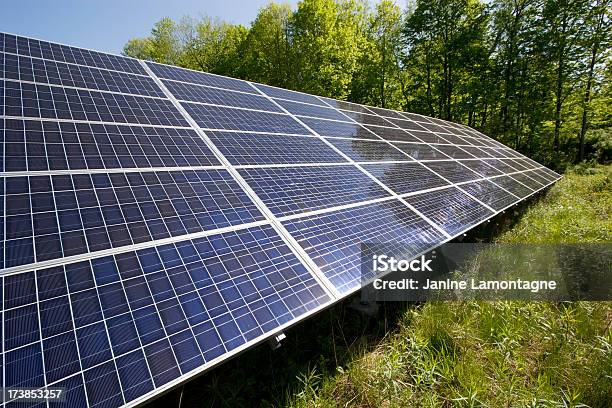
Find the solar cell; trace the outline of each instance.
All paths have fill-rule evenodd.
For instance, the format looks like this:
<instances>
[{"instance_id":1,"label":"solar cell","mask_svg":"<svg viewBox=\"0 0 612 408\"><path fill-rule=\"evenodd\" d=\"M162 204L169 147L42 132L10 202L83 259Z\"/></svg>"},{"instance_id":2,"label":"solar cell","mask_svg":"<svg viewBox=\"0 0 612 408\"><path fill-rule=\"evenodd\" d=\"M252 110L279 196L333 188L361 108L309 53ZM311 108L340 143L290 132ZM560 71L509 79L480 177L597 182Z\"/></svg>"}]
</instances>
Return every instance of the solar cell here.
<instances>
[{"instance_id":1,"label":"solar cell","mask_svg":"<svg viewBox=\"0 0 612 408\"><path fill-rule=\"evenodd\" d=\"M425 165L431 170L453 183L459 183L479 179L481 176L458 162L454 161L442 161L438 162L426 162Z\"/></svg>"},{"instance_id":2,"label":"solar cell","mask_svg":"<svg viewBox=\"0 0 612 408\"><path fill-rule=\"evenodd\" d=\"M533 190L513 178L509 176L501 176L492 179L493 182L508 191L515 195L521 199L533 193Z\"/></svg>"},{"instance_id":3,"label":"solar cell","mask_svg":"<svg viewBox=\"0 0 612 408\"><path fill-rule=\"evenodd\" d=\"M485 162L481 160L461 160L460 163L464 166L468 167L471 170L477 173L483 177L488 177L495 176L503 174L503 172L491 166Z\"/></svg>"},{"instance_id":4,"label":"solar cell","mask_svg":"<svg viewBox=\"0 0 612 408\"><path fill-rule=\"evenodd\" d=\"M389 118L391 119L387 119L399 127L403 129L410 130L425 131L426 129L422 126L416 122L404 119L403 119Z\"/></svg>"},{"instance_id":5,"label":"solar cell","mask_svg":"<svg viewBox=\"0 0 612 408\"><path fill-rule=\"evenodd\" d=\"M432 144L448 144L448 141L441 136L437 134L424 131L419 131L411 130L406 132L415 137L420 141Z\"/></svg>"},{"instance_id":6,"label":"solar cell","mask_svg":"<svg viewBox=\"0 0 612 408\"><path fill-rule=\"evenodd\" d=\"M392 141L413 142L421 142L421 140L402 130L401 129L385 127L375 126L366 125L365 127L373 132L377 135L386 140Z\"/></svg>"},{"instance_id":7,"label":"solar cell","mask_svg":"<svg viewBox=\"0 0 612 408\"><path fill-rule=\"evenodd\" d=\"M137 60L64 45L28 38L17 36L10 34L0 33L0 42L3 46L0 51L4 52L56 61L126 72L141 74L145 75L145 72Z\"/></svg>"},{"instance_id":8,"label":"solar cell","mask_svg":"<svg viewBox=\"0 0 612 408\"><path fill-rule=\"evenodd\" d=\"M160 78L166 79L170 79L187 83L205 85L225 89L257 94L257 91L246 82L231 78L214 75L202 72L198 72L150 62L146 62L147 66Z\"/></svg>"},{"instance_id":9,"label":"solar cell","mask_svg":"<svg viewBox=\"0 0 612 408\"><path fill-rule=\"evenodd\" d=\"M353 160L358 162L379 161L413 161L410 157L386 142L378 141L359 140L337 139L328 139L333 145Z\"/></svg>"},{"instance_id":10,"label":"solar cell","mask_svg":"<svg viewBox=\"0 0 612 408\"><path fill-rule=\"evenodd\" d=\"M305 212L390 196L388 192L353 165L347 166L286 167L278 168L258 168L241 170L240 173L250 186L274 214L280 217Z\"/></svg>"},{"instance_id":11,"label":"solar cell","mask_svg":"<svg viewBox=\"0 0 612 408\"><path fill-rule=\"evenodd\" d=\"M450 184L420 163L407 163L394 163L364 164L363 166L366 170L398 194L402 194L444 186Z\"/></svg>"},{"instance_id":12,"label":"solar cell","mask_svg":"<svg viewBox=\"0 0 612 408\"><path fill-rule=\"evenodd\" d=\"M227 159L234 165L296 164L303 163L328 163L347 162L344 158L319 138L307 136L296 136L235 132L206 131L207 135Z\"/></svg>"},{"instance_id":13,"label":"solar cell","mask_svg":"<svg viewBox=\"0 0 612 408\"><path fill-rule=\"evenodd\" d=\"M455 188L451 187L446 189L433 191L406 197L406 200L418 210L444 229L449 235L454 236L485 220L495 214L467 195Z\"/></svg>"},{"instance_id":14,"label":"solar cell","mask_svg":"<svg viewBox=\"0 0 612 408\"><path fill-rule=\"evenodd\" d=\"M316 96L307 94L274 87L261 84L254 84L255 87L265 94L271 97L276 98L286 99L291 101L295 101L307 103L317 105L324 106L328 106L323 102Z\"/></svg>"},{"instance_id":15,"label":"solar cell","mask_svg":"<svg viewBox=\"0 0 612 408\"><path fill-rule=\"evenodd\" d=\"M425 144L405 143L393 143L394 146L398 148L411 157L416 160L446 160L449 158L444 154L442 153L436 144L436 149L430 146Z\"/></svg>"},{"instance_id":16,"label":"solar cell","mask_svg":"<svg viewBox=\"0 0 612 408\"><path fill-rule=\"evenodd\" d=\"M335 109L307 104L303 103L280 100L276 102L289 112L295 115L314 117L322 119L329 119L343 121L347 121L351 120Z\"/></svg>"},{"instance_id":17,"label":"solar cell","mask_svg":"<svg viewBox=\"0 0 612 408\"><path fill-rule=\"evenodd\" d=\"M392 126L393 123L379 116L366 113L362 113L349 111L339 111L348 116L356 122L362 124L367 125L388 126Z\"/></svg>"},{"instance_id":18,"label":"solar cell","mask_svg":"<svg viewBox=\"0 0 612 408\"><path fill-rule=\"evenodd\" d=\"M375 113L367 107L363 105L358 104L346 101L337 100L329 98L323 97L318 97L327 105L342 110L355 112L362 113L367 113L372 114Z\"/></svg>"},{"instance_id":19,"label":"solar cell","mask_svg":"<svg viewBox=\"0 0 612 408\"><path fill-rule=\"evenodd\" d=\"M336 137L353 138L377 140L381 139L363 127L355 123L343 122L303 117L299 119L318 134L322 136Z\"/></svg>"},{"instance_id":20,"label":"solar cell","mask_svg":"<svg viewBox=\"0 0 612 408\"><path fill-rule=\"evenodd\" d=\"M518 197L500 188L489 180L482 180L464 184L461 187L464 191L475 197L497 211L499 211L515 203Z\"/></svg>"}]
</instances>

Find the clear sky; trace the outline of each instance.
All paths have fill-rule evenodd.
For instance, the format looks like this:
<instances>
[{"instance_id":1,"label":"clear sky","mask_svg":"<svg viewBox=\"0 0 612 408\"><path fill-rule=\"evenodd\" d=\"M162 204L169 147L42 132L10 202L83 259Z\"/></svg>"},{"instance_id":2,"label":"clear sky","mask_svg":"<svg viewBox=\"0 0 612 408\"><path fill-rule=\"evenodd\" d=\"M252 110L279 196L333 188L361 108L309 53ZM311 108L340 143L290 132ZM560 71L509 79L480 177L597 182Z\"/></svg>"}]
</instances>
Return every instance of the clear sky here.
<instances>
[{"instance_id":1,"label":"clear sky","mask_svg":"<svg viewBox=\"0 0 612 408\"><path fill-rule=\"evenodd\" d=\"M106 0L2 0L0 7L0 31L23 35L60 43L114 53L120 53L127 40L136 37L143 37L147 35L155 22L166 16L177 19L185 15L197 16L206 15L219 18L229 22L247 25L256 17L259 8L267 4L270 0ZM284 0L295 8L298 0Z\"/></svg>"}]
</instances>

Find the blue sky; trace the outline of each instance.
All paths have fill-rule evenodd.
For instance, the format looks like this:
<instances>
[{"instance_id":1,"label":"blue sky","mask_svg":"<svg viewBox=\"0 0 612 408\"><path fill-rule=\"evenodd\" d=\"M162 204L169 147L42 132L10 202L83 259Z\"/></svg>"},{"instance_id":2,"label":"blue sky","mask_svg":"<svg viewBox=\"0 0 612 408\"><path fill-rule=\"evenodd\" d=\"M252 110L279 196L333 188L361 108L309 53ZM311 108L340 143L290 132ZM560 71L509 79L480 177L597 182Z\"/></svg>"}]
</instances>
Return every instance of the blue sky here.
<instances>
[{"instance_id":1,"label":"blue sky","mask_svg":"<svg viewBox=\"0 0 612 408\"><path fill-rule=\"evenodd\" d=\"M23 35L76 46L114 53L120 53L126 41L131 38L146 36L155 22L165 16L178 19L184 15L198 16L207 15L220 18L229 22L248 25L256 16L259 8L267 4L269 0L111 0L10 0L2 3L0 15L0 31ZM295 8L298 0L285 0Z\"/></svg>"}]
</instances>

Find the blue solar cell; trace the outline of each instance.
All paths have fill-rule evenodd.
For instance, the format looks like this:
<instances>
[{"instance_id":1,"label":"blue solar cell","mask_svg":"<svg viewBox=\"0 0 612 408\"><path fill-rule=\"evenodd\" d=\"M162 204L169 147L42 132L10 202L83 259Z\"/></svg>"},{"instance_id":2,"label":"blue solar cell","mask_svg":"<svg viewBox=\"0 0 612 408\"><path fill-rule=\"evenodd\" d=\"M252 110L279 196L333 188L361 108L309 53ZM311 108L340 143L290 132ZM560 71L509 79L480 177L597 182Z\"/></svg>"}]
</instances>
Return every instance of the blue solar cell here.
<instances>
[{"instance_id":1,"label":"blue solar cell","mask_svg":"<svg viewBox=\"0 0 612 408\"><path fill-rule=\"evenodd\" d=\"M5 387L40 387L44 385L43 360L40 342L10 351L5 349Z\"/></svg>"},{"instance_id":2,"label":"blue solar cell","mask_svg":"<svg viewBox=\"0 0 612 408\"><path fill-rule=\"evenodd\" d=\"M437 162L425 162L424 164L432 171L453 183L459 183L479 179L481 176L458 162L454 161L441 161Z\"/></svg>"},{"instance_id":3,"label":"blue solar cell","mask_svg":"<svg viewBox=\"0 0 612 408\"><path fill-rule=\"evenodd\" d=\"M364 164L363 167L383 183L398 194L402 194L444 186L449 184L447 182L429 170L421 164L417 163L383 163L379 164Z\"/></svg>"},{"instance_id":4,"label":"blue solar cell","mask_svg":"<svg viewBox=\"0 0 612 408\"><path fill-rule=\"evenodd\" d=\"M475 157L469 153L461 148L456 146L446 145L435 145L436 148L447 156L451 158L459 160L460 159L470 159Z\"/></svg>"},{"instance_id":5,"label":"blue solar cell","mask_svg":"<svg viewBox=\"0 0 612 408\"><path fill-rule=\"evenodd\" d=\"M5 115L22 117L95 121L174 126L188 126L187 122L171 102L165 99L144 97L113 93L67 88L10 81L5 81L4 101L5 105Z\"/></svg>"},{"instance_id":6,"label":"blue solar cell","mask_svg":"<svg viewBox=\"0 0 612 408\"><path fill-rule=\"evenodd\" d=\"M404 118L389 118L388 120L400 128L412 131L413 130L421 131L425 131L427 129L426 128L417 122L411 121L412 120L407 120Z\"/></svg>"},{"instance_id":7,"label":"blue solar cell","mask_svg":"<svg viewBox=\"0 0 612 408\"><path fill-rule=\"evenodd\" d=\"M468 168L473 171L479 174L483 177L488 177L495 176L503 174L501 171L481 160L461 160L460 163Z\"/></svg>"},{"instance_id":8,"label":"blue solar cell","mask_svg":"<svg viewBox=\"0 0 612 408\"><path fill-rule=\"evenodd\" d=\"M310 134L310 132L296 121L290 115L266 112L252 111L242 109L221 107L182 102L182 105L193 118L201 128L216 130L237 130L279 133L298 134Z\"/></svg>"},{"instance_id":9,"label":"blue solar cell","mask_svg":"<svg viewBox=\"0 0 612 408\"><path fill-rule=\"evenodd\" d=\"M226 171L212 170L134 173L56 175L51 176L15 177L7 179L8 191L15 194L7 194L7 213L16 215L7 217L7 249L26 241L30 246L28 251L7 251L6 267L33 262L32 245L36 248L36 261L52 259L190 233L204 231L264 219L256 207ZM49 196L56 205L41 210L28 208L27 203L19 201L24 190L24 183L29 186L32 202L39 202L39 196ZM96 279L102 284L107 282L103 275L111 272L96 272ZM34 229L23 226L34 224ZM42 215L46 224L40 224Z\"/></svg>"},{"instance_id":10,"label":"blue solar cell","mask_svg":"<svg viewBox=\"0 0 612 408\"><path fill-rule=\"evenodd\" d=\"M64 406L77 407L86 406L87 403L82 375L75 375L53 385L56 387L66 389L65 397L65 401L61 402L50 401L49 406L54 408Z\"/></svg>"},{"instance_id":11,"label":"blue solar cell","mask_svg":"<svg viewBox=\"0 0 612 408\"><path fill-rule=\"evenodd\" d=\"M138 61L134 59L92 51L74 47L28 38L17 36L10 34L0 33L0 43L4 43L4 52L75 64L109 69L118 71L134 73L145 75L146 73Z\"/></svg>"},{"instance_id":12,"label":"blue solar cell","mask_svg":"<svg viewBox=\"0 0 612 408\"><path fill-rule=\"evenodd\" d=\"M425 249L437 246L444 236L397 199L358 207L334 211L328 213L300 218L283 222L285 227L338 290L343 293L359 288L361 282L371 277L362 277L361 262L361 243L383 243L391 248L395 245L412 246L415 250L419 248Z\"/></svg>"},{"instance_id":13,"label":"blue solar cell","mask_svg":"<svg viewBox=\"0 0 612 408\"><path fill-rule=\"evenodd\" d=\"M319 138L307 136L292 136L235 132L218 132L208 131L207 135L226 158L234 165L292 164L305 163L327 163L346 162L346 160Z\"/></svg>"},{"instance_id":14,"label":"blue solar cell","mask_svg":"<svg viewBox=\"0 0 612 408\"><path fill-rule=\"evenodd\" d=\"M68 389L67 402L35 405L117 407L154 394L159 386L184 379L253 341L260 340L333 300L257 207L250 194L257 194L342 295L358 288L361 280L361 243L384 243L405 252L407 244L416 254L466 230L493 214L478 199L497 210L512 204L560 176L469 127L434 118L318 97L230 78L147 62L148 70L139 61L0 33L2 131L0 135L0 171L0 267L11 268L1 278L3 353L1 360L0 382L6 386L59 386ZM248 195L189 123L193 123L174 103L180 103L250 186ZM414 205L419 214L376 182L372 176ZM351 165L348 158L363 163L368 174ZM449 188L446 179L462 186Z\"/></svg>"},{"instance_id":15,"label":"blue solar cell","mask_svg":"<svg viewBox=\"0 0 612 408\"><path fill-rule=\"evenodd\" d=\"M86 88L94 90L98 90L149 96L164 97L164 94L151 77L107 70L84 66L9 54L0 54L0 58L3 58L4 66L4 78L8 79L71 87Z\"/></svg>"},{"instance_id":16,"label":"blue solar cell","mask_svg":"<svg viewBox=\"0 0 612 408\"><path fill-rule=\"evenodd\" d=\"M191 84L186 84L174 81L163 81L164 84L177 100L189 101L234 107L238 107L275 112L282 112L282 109L265 97L256 95L243 93Z\"/></svg>"},{"instance_id":17,"label":"blue solar cell","mask_svg":"<svg viewBox=\"0 0 612 408\"><path fill-rule=\"evenodd\" d=\"M493 212L489 210L467 195L452 186L451 188L429 192L412 196L406 197L406 200L422 213L446 231L449 235L454 236L473 227L493 215Z\"/></svg>"},{"instance_id":18,"label":"blue solar cell","mask_svg":"<svg viewBox=\"0 0 612 408\"><path fill-rule=\"evenodd\" d=\"M233 90L257 94L258 92L248 83L244 81L226 77L210 74L203 72L198 72L165 65L148 62L146 63L154 73L156 75L161 78L170 79L183 82L211 86L224 89Z\"/></svg>"},{"instance_id":19,"label":"blue solar cell","mask_svg":"<svg viewBox=\"0 0 612 408\"><path fill-rule=\"evenodd\" d=\"M40 334L38 312L36 304L33 304L12 309L4 309L4 346L5 350L15 349L40 340Z\"/></svg>"},{"instance_id":20,"label":"blue solar cell","mask_svg":"<svg viewBox=\"0 0 612 408\"><path fill-rule=\"evenodd\" d=\"M274 214L278 216L284 216L373 199L389 196L388 192L365 174L354 166L317 166L313 167L257 168L240 170L240 173L250 186Z\"/></svg>"},{"instance_id":21,"label":"blue solar cell","mask_svg":"<svg viewBox=\"0 0 612 408\"><path fill-rule=\"evenodd\" d=\"M510 193L502 189L498 186L490 181L486 180L479 181L468 183L461 186L462 190L477 198L497 211L499 211L518 201L517 197Z\"/></svg>"},{"instance_id":22,"label":"blue solar cell","mask_svg":"<svg viewBox=\"0 0 612 408\"><path fill-rule=\"evenodd\" d=\"M146 360L143 351L139 349L117 358L116 362L118 372L124 395L127 401L133 400L152 390L154 387Z\"/></svg>"},{"instance_id":23,"label":"blue solar cell","mask_svg":"<svg viewBox=\"0 0 612 408\"><path fill-rule=\"evenodd\" d=\"M43 339L44 358L46 378L47 383L52 383L68 377L80 371L80 361L76 343L74 332L68 332L59 335Z\"/></svg>"},{"instance_id":24,"label":"blue solar cell","mask_svg":"<svg viewBox=\"0 0 612 408\"><path fill-rule=\"evenodd\" d=\"M352 138L376 140L380 140L380 138L362 126L355 123L343 122L313 118L300 118L300 120L321 136Z\"/></svg>"},{"instance_id":25,"label":"blue solar cell","mask_svg":"<svg viewBox=\"0 0 612 408\"><path fill-rule=\"evenodd\" d=\"M119 382L115 364L112 362L108 362L84 371L84 381L88 399L89 407L116 407L124 404L124 400L122 396L121 387Z\"/></svg>"},{"instance_id":26,"label":"blue solar cell","mask_svg":"<svg viewBox=\"0 0 612 408\"><path fill-rule=\"evenodd\" d=\"M129 126L24 120L5 120L3 128L5 155L5 171L30 171L128 168L199 166L219 165L219 163L200 136L194 130L154 127Z\"/></svg>"},{"instance_id":27,"label":"blue solar cell","mask_svg":"<svg viewBox=\"0 0 612 408\"><path fill-rule=\"evenodd\" d=\"M382 141L353 140L341 139L328 139L333 145L353 160L359 162L395 161L414 161L411 157L398 149L387 143Z\"/></svg>"},{"instance_id":28,"label":"blue solar cell","mask_svg":"<svg viewBox=\"0 0 612 408\"><path fill-rule=\"evenodd\" d=\"M366 125L365 127L373 132L377 135L386 140L392 141L411 142L422 142L419 139L406 132L401 129L394 128L388 127L376 126Z\"/></svg>"}]
</instances>

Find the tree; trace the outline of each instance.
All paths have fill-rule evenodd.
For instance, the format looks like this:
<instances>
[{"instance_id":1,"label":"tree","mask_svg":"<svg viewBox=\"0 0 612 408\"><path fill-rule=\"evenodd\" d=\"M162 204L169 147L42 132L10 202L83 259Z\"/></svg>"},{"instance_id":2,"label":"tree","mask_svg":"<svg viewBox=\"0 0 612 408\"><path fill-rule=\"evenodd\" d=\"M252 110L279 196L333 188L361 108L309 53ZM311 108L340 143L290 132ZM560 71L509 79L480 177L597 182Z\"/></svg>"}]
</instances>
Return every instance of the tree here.
<instances>
[{"instance_id":1,"label":"tree","mask_svg":"<svg viewBox=\"0 0 612 408\"><path fill-rule=\"evenodd\" d=\"M184 19L181 25L181 30L184 36L185 50L181 60L181 65L185 67L228 76L242 77L243 48L248 32L247 28L241 25L234 25L208 17L204 17L198 21Z\"/></svg>"},{"instance_id":2,"label":"tree","mask_svg":"<svg viewBox=\"0 0 612 408\"><path fill-rule=\"evenodd\" d=\"M369 14L366 35L361 56L351 90L350 99L357 102L385 107L401 108L403 100L402 91L403 79L401 61L401 54L403 45L401 40L402 18L401 9L392 0L383 0L375 6L374 12Z\"/></svg>"},{"instance_id":3,"label":"tree","mask_svg":"<svg viewBox=\"0 0 612 408\"><path fill-rule=\"evenodd\" d=\"M453 100L456 82L461 70L469 59L468 53L474 49L481 47L486 27L487 16L484 5L476 0L445 0L434 2L423 0L417 0L406 20L403 32L407 51L407 62L411 62L413 58L417 61L425 59L428 78L426 82L428 87L427 94L437 94L438 113L442 117L449 120L453 120Z\"/></svg>"},{"instance_id":4,"label":"tree","mask_svg":"<svg viewBox=\"0 0 612 408\"><path fill-rule=\"evenodd\" d=\"M352 0L343 0L337 2L333 0L304 0L298 4L298 10L293 14L292 23L292 37L295 59L295 83L300 90L326 96L342 99L346 99L349 94L351 82L357 67L364 40L365 10L365 3Z\"/></svg>"},{"instance_id":5,"label":"tree","mask_svg":"<svg viewBox=\"0 0 612 408\"><path fill-rule=\"evenodd\" d=\"M162 63L171 64L178 64L182 52L180 41L177 35L177 27L173 20L166 17L157 22L151 31L151 36L144 39L135 39L128 41L124 48L124 54L131 57L151 60Z\"/></svg>"},{"instance_id":6,"label":"tree","mask_svg":"<svg viewBox=\"0 0 612 408\"><path fill-rule=\"evenodd\" d=\"M244 58L245 62L245 74L248 79L281 87L292 87L291 83L292 65L293 58L289 23L292 12L289 4L281 4L271 3L260 10L250 29L246 39Z\"/></svg>"}]
</instances>

